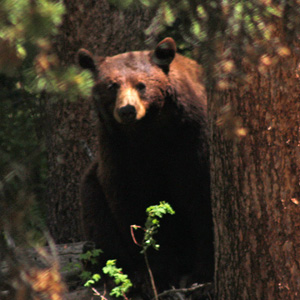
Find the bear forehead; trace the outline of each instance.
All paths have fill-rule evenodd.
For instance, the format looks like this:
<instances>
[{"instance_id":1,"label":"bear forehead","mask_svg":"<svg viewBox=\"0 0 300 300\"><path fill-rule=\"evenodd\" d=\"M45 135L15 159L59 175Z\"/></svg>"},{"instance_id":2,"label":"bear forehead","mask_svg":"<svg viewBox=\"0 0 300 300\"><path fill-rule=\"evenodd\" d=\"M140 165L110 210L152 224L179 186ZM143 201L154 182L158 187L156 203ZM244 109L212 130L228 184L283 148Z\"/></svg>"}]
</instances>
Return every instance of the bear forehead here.
<instances>
[{"instance_id":1,"label":"bear forehead","mask_svg":"<svg viewBox=\"0 0 300 300\"><path fill-rule=\"evenodd\" d=\"M120 54L110 57L106 57L99 67L100 77L105 78L115 78L124 79L128 78L159 77L164 75L162 71L154 64L151 61L151 55L150 51L138 51L134 52L131 52Z\"/></svg>"}]
</instances>

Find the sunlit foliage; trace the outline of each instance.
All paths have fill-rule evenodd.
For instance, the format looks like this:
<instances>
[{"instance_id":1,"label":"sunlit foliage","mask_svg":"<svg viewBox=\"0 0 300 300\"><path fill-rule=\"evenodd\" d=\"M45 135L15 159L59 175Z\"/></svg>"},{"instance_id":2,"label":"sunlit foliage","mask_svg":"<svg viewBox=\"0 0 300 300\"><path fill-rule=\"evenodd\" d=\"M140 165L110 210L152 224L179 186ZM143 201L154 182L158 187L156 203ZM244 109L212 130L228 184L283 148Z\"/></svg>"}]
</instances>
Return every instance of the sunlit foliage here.
<instances>
[{"instance_id":1,"label":"sunlit foliage","mask_svg":"<svg viewBox=\"0 0 300 300\"><path fill-rule=\"evenodd\" d=\"M64 67L60 65L59 59L52 49L52 44L54 37L58 32L58 27L61 23L65 9L62 1L39 0L35 1L25 0L5 0L0 2L0 97L1 101L0 120L0 175L1 185L7 185L6 175L21 167L27 169L26 174L32 179L31 190L40 198L45 186L45 170L46 164L43 126L45 121L45 93L53 102L61 97L74 101L79 95L88 96L93 83L90 75L87 71L82 72L74 67ZM18 186L14 183L16 189L22 189L22 185ZM14 199L8 199L13 203Z\"/></svg>"},{"instance_id":2,"label":"sunlit foliage","mask_svg":"<svg viewBox=\"0 0 300 300\"><path fill-rule=\"evenodd\" d=\"M62 1L38 0L39 1L19 0L7 0L1 2L0 7L1 16L0 21L0 74L10 77L19 78L14 89L23 89L27 92L38 93L45 91L53 93L62 93L71 99L75 99L78 94L85 96L89 95L92 82L90 75L86 71L79 73L78 69L61 67L58 58L52 51L51 44L53 37L58 31L58 26L62 21L62 17L65 11Z\"/></svg>"},{"instance_id":3,"label":"sunlit foliage","mask_svg":"<svg viewBox=\"0 0 300 300\"><path fill-rule=\"evenodd\" d=\"M261 63L262 66L278 62L278 59L291 55L293 44L298 39L300 30L300 1L291 2L283 0L276 1L266 0L243 1L239 0L217 0L213 1L185 0L152 1L144 0L126 0L126 7L133 6L138 2L154 10L156 15L147 31L149 38L158 40L166 36L172 36L177 42L180 49L192 49L196 57L204 63L210 63L207 57L214 57L220 64L216 70L218 75L232 73L238 69L237 62L233 60L234 56L245 57L252 63ZM113 0L114 4L120 5L121 1Z\"/></svg>"},{"instance_id":4,"label":"sunlit foliage","mask_svg":"<svg viewBox=\"0 0 300 300\"><path fill-rule=\"evenodd\" d=\"M29 290L33 290L35 294L47 295L49 299L61 299L57 292L48 289L47 281L50 287L50 276L54 276L61 294L60 281L55 274L59 271L53 269L55 265L49 262L49 269L43 270L31 268L24 259L20 260L16 246L25 246L44 243L45 239L43 231L45 227L45 220L43 212L46 170L46 158L44 138L45 110L46 95L52 101L57 101L61 98L75 100L79 95L84 96L89 95L92 84L90 73L80 71L73 67L62 67L52 48L52 43L61 23L65 9L62 1L40 0L33 1L27 0L2 0L0 4L0 140L0 273L0 290L8 292L11 300L16 292L15 299L32 299ZM25 268L28 272L26 279L23 275ZM3 269L4 260L8 268Z\"/></svg>"}]
</instances>

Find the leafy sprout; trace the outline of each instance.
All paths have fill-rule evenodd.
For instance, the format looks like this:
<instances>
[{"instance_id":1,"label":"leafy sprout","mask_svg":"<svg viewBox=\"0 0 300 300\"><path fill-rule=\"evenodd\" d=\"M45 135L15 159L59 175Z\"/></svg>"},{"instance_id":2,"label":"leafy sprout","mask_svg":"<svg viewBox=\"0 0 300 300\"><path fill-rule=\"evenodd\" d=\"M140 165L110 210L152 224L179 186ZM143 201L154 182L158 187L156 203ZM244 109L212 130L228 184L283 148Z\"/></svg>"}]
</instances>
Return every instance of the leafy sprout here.
<instances>
[{"instance_id":1,"label":"leafy sprout","mask_svg":"<svg viewBox=\"0 0 300 300\"><path fill-rule=\"evenodd\" d=\"M149 247L153 247L155 250L159 250L160 245L158 244L154 238L154 236L158 231L159 226L160 228L160 220L164 215L169 214L173 215L175 212L169 203L163 201L158 205L151 206L146 209L146 212L148 216L145 225L145 231L143 243L143 249L140 253L145 253Z\"/></svg>"}]
</instances>

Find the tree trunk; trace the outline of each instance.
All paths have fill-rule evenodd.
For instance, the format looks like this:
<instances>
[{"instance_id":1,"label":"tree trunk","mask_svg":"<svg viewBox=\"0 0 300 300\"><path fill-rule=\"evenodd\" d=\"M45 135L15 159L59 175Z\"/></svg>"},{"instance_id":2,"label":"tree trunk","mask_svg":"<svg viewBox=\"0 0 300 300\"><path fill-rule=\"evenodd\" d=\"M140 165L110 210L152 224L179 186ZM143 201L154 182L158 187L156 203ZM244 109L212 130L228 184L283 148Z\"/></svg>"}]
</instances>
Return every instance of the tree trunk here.
<instances>
[{"instance_id":1,"label":"tree trunk","mask_svg":"<svg viewBox=\"0 0 300 300\"><path fill-rule=\"evenodd\" d=\"M77 241L81 239L81 231L79 217L79 201L78 196L79 182L84 170L90 162L87 149L93 153L96 147L95 120L90 101L80 99L73 104L64 99L54 103L48 102L47 112L48 116L47 144L49 169L48 192L48 222L51 233L57 243L61 243ZM63 65L75 64L75 54L80 47L86 48L98 55L112 55L122 52L140 49L145 47L144 41L145 37L143 32L150 22L149 13L139 8L131 9L122 12L109 5L107 1L81 1L77 0L71 1L65 0L67 10L61 30L55 44L55 50Z\"/></svg>"},{"instance_id":2,"label":"tree trunk","mask_svg":"<svg viewBox=\"0 0 300 300\"><path fill-rule=\"evenodd\" d=\"M215 235L215 282L216 300L250 299L279 300L300 299L300 191L299 187L300 143L299 129L300 123L300 112L298 66L299 59L287 51L282 57L262 57L258 66L249 65L245 59L242 63L242 69L247 76L245 81L234 80L230 88L221 89L215 85L208 93L211 133L211 162L212 200Z\"/></svg>"}]
</instances>

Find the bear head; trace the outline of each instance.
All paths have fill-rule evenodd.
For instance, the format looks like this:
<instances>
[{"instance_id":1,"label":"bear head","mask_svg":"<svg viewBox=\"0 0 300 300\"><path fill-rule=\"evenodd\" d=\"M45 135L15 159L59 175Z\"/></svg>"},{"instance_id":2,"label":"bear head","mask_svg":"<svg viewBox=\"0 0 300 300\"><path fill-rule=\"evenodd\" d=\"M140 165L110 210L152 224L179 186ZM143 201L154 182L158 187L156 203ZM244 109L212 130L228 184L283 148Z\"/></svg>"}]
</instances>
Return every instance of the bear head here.
<instances>
[{"instance_id":1,"label":"bear head","mask_svg":"<svg viewBox=\"0 0 300 300\"><path fill-rule=\"evenodd\" d=\"M159 112L163 107L169 91L170 85L168 77L169 67L176 54L176 44L172 38L165 38L156 47L154 51L138 51L125 53L110 57L94 57L88 50L80 49L77 54L77 59L79 64L82 68L90 70L93 74L95 79L95 84L93 90L93 96L98 114L100 119L112 122L126 126L146 119L149 111Z\"/></svg>"}]
</instances>

